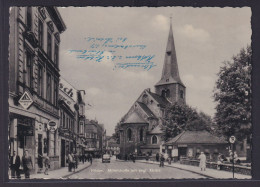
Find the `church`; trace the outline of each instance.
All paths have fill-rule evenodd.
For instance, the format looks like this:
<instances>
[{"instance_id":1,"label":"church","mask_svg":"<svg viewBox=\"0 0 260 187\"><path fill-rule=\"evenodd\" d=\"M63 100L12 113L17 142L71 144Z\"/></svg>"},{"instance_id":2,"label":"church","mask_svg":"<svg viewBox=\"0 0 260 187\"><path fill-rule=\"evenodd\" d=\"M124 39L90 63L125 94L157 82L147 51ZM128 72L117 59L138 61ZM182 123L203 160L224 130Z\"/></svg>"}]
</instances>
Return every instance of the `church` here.
<instances>
[{"instance_id":1,"label":"church","mask_svg":"<svg viewBox=\"0 0 260 187\"><path fill-rule=\"evenodd\" d=\"M169 34L166 49L163 69L161 79L155 85L155 93L151 92L149 88L144 90L133 104L127 113L123 117L120 122L120 153L123 155L132 153L143 154L148 152L152 154L155 154L160 151L160 146L163 142L162 138L163 132L162 117L163 117L166 106L170 105L176 102L179 103L185 104L186 87L181 80L179 75L177 59L172 28L172 24L170 24Z\"/></svg>"}]
</instances>

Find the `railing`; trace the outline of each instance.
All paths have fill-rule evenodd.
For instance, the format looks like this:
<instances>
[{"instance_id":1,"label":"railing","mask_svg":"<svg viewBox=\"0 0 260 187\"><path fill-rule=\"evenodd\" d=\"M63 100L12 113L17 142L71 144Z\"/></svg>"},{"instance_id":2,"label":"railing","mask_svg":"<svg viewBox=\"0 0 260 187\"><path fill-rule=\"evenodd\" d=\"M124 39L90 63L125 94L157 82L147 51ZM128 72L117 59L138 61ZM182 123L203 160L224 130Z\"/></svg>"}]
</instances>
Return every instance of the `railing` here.
<instances>
[{"instance_id":1,"label":"railing","mask_svg":"<svg viewBox=\"0 0 260 187\"><path fill-rule=\"evenodd\" d=\"M227 171L232 172L233 170L233 165L231 164L224 163L218 164L215 162L206 162L206 166L207 168L223 170L223 171ZM238 165L234 165L234 172L237 173L248 175L251 175L251 167ZM195 166L199 166L200 161L199 160L195 160L183 159L181 161L180 159L180 164L190 165Z\"/></svg>"}]
</instances>

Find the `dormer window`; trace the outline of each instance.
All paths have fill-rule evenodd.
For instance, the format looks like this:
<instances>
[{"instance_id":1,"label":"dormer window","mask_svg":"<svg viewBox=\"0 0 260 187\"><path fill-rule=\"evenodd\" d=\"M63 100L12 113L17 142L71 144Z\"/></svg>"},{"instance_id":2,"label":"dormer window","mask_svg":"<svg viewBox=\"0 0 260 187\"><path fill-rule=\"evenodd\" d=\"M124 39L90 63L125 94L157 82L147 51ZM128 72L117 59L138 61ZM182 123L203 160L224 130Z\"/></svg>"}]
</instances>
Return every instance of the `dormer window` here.
<instances>
[{"instance_id":1,"label":"dormer window","mask_svg":"<svg viewBox=\"0 0 260 187\"><path fill-rule=\"evenodd\" d=\"M169 82L169 79L166 79L166 82Z\"/></svg>"},{"instance_id":2,"label":"dormer window","mask_svg":"<svg viewBox=\"0 0 260 187\"><path fill-rule=\"evenodd\" d=\"M167 55L171 55L171 51L167 51Z\"/></svg>"},{"instance_id":3,"label":"dormer window","mask_svg":"<svg viewBox=\"0 0 260 187\"><path fill-rule=\"evenodd\" d=\"M153 104L153 100L151 100L150 103Z\"/></svg>"}]
</instances>

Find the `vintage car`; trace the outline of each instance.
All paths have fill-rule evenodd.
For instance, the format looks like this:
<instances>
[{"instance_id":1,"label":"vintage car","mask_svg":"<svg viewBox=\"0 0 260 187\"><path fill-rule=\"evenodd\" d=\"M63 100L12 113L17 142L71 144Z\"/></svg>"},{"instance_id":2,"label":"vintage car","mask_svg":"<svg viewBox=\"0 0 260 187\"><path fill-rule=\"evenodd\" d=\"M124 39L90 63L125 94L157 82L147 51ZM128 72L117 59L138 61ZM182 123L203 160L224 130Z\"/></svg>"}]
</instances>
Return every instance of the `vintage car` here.
<instances>
[{"instance_id":1,"label":"vintage car","mask_svg":"<svg viewBox=\"0 0 260 187\"><path fill-rule=\"evenodd\" d=\"M110 163L110 155L106 154L105 153L102 157L102 163L106 162Z\"/></svg>"}]
</instances>

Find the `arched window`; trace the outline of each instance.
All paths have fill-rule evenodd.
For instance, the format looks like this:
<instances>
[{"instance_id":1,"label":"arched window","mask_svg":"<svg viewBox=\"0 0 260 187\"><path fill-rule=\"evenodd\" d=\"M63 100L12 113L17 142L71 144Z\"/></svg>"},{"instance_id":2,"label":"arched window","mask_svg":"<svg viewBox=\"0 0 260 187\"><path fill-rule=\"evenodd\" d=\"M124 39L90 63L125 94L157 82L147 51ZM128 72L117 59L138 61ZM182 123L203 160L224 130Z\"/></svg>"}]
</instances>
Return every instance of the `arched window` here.
<instances>
[{"instance_id":1,"label":"arched window","mask_svg":"<svg viewBox=\"0 0 260 187\"><path fill-rule=\"evenodd\" d=\"M158 142L157 137L157 136L154 135L152 138L152 144L157 144L157 140Z\"/></svg>"},{"instance_id":2,"label":"arched window","mask_svg":"<svg viewBox=\"0 0 260 187\"><path fill-rule=\"evenodd\" d=\"M143 141L143 128L141 128L140 131L140 141Z\"/></svg>"},{"instance_id":3,"label":"arched window","mask_svg":"<svg viewBox=\"0 0 260 187\"><path fill-rule=\"evenodd\" d=\"M164 90L162 90L161 95L163 97L167 96L166 95L166 91Z\"/></svg>"},{"instance_id":4,"label":"arched window","mask_svg":"<svg viewBox=\"0 0 260 187\"><path fill-rule=\"evenodd\" d=\"M132 137L132 130L129 128L127 131L127 140L130 141L131 141Z\"/></svg>"},{"instance_id":5,"label":"arched window","mask_svg":"<svg viewBox=\"0 0 260 187\"><path fill-rule=\"evenodd\" d=\"M169 97L170 95L170 90L168 88L166 91L166 97Z\"/></svg>"},{"instance_id":6,"label":"arched window","mask_svg":"<svg viewBox=\"0 0 260 187\"><path fill-rule=\"evenodd\" d=\"M184 98L184 94L183 90L180 90L180 98L183 99Z\"/></svg>"}]
</instances>

